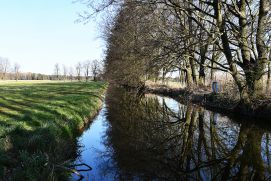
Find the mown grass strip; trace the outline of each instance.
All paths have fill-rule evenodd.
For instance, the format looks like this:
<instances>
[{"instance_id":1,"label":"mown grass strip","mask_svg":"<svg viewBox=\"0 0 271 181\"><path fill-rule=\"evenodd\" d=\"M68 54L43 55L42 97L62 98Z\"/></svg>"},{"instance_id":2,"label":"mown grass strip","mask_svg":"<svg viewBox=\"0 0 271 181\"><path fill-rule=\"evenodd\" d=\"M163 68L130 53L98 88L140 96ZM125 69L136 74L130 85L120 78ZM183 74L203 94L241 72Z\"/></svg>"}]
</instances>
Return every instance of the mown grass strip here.
<instances>
[{"instance_id":1,"label":"mown grass strip","mask_svg":"<svg viewBox=\"0 0 271 181\"><path fill-rule=\"evenodd\" d=\"M73 82L66 83L62 82L56 83L28 82L24 83L20 82L19 84L13 83L0 85L0 174L0 178L8 177L15 180L41 180L39 179L51 180L65 178L67 173L63 172L63 164L70 164L66 160L76 156L76 143L75 139L79 131L85 124L86 119L96 114L100 107L103 99L102 96L106 88L106 84L102 82Z\"/></svg>"}]
</instances>

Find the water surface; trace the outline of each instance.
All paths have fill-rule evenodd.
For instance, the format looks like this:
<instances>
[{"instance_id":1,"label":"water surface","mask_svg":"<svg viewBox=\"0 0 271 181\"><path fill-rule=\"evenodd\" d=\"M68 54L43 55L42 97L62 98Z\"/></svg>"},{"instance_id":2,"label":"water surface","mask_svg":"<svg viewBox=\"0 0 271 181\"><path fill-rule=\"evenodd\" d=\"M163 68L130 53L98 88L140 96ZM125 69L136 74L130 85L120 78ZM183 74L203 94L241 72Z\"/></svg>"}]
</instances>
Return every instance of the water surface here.
<instances>
[{"instance_id":1,"label":"water surface","mask_svg":"<svg viewBox=\"0 0 271 181\"><path fill-rule=\"evenodd\" d=\"M81 172L85 180L271 180L270 151L271 147L270 138L270 128L262 128L245 120L233 120L226 116L213 112L192 104L187 105L183 105L169 98L153 95L138 96L120 89L110 88L107 95L103 108L88 130L86 130L79 140L81 154L75 163L85 163L91 166L93 170L86 172ZM73 175L72 180L79 178Z\"/></svg>"}]
</instances>

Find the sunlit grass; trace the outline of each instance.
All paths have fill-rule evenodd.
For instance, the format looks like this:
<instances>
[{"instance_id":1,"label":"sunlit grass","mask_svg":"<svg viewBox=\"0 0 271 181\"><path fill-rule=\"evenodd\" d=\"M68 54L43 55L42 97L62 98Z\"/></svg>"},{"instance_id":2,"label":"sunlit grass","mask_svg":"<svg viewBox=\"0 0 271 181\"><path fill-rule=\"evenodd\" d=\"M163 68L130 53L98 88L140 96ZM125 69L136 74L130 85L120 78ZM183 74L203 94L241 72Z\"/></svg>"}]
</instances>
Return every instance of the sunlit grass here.
<instances>
[{"instance_id":1,"label":"sunlit grass","mask_svg":"<svg viewBox=\"0 0 271 181\"><path fill-rule=\"evenodd\" d=\"M107 84L100 82L92 82L88 83L82 82L62 82L40 81L11 81L7 82L3 81L0 85L0 157L8 157L4 161L0 158L0 175L5 175L8 170L14 167L17 169L13 172L15 178L34 179L42 175L48 176L51 167L69 157L73 150L66 150L72 148L66 145L73 143L79 129L83 127L86 119L95 114L101 105L102 96ZM35 165L36 171L30 170L34 168L23 165L32 163L22 163L30 161L36 162L36 159L25 160L25 155L30 155L37 154L44 159L39 160L41 165L46 164L47 171Z\"/></svg>"},{"instance_id":2,"label":"sunlit grass","mask_svg":"<svg viewBox=\"0 0 271 181\"><path fill-rule=\"evenodd\" d=\"M13 80L0 80L0 85L8 85L13 84L17 85L22 84L28 84L43 83L63 83L70 82L72 81L68 80L63 81L65 80L17 80L19 81ZM77 81L77 80L73 80L72 82L78 82Z\"/></svg>"}]
</instances>

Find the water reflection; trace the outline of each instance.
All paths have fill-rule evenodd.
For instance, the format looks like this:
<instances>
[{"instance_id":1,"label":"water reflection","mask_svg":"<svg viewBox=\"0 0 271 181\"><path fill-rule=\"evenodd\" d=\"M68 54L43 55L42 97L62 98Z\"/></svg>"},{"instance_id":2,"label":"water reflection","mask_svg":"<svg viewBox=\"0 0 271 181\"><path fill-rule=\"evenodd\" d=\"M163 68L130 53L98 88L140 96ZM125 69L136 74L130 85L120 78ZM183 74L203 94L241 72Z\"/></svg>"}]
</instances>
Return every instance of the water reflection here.
<instances>
[{"instance_id":1,"label":"water reflection","mask_svg":"<svg viewBox=\"0 0 271 181\"><path fill-rule=\"evenodd\" d=\"M217 113L207 111L200 107L192 104L186 106L178 103L172 99L151 95L146 95L142 98L121 89L109 89L103 115L106 128L100 136L100 144L104 147L94 154L94 150L88 152L83 154L95 155L99 151L99 156L94 165L98 165L95 174L103 175L101 178L116 180L267 180L271 179L270 158L270 133L252 124L244 123L236 123ZM86 147L90 146L95 147L92 143L84 143Z\"/></svg>"}]
</instances>

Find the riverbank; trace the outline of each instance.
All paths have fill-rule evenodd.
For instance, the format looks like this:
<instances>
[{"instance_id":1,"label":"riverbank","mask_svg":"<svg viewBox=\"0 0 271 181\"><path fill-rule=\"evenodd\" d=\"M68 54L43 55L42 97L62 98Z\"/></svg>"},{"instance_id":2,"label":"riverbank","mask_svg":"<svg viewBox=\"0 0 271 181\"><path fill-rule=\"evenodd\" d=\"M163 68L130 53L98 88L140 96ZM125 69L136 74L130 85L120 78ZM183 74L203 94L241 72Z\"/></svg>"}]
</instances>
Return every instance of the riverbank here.
<instances>
[{"instance_id":1,"label":"riverbank","mask_svg":"<svg viewBox=\"0 0 271 181\"><path fill-rule=\"evenodd\" d=\"M61 180L69 177L72 166L73 160L76 156L77 145L76 138L82 130L97 113L100 110L107 85L102 82L72 82L54 82L50 83L46 82L40 82L36 83L28 82L24 83L23 82L0 85L0 157L0 180L8 180L5 178L10 178L10 180Z\"/></svg>"},{"instance_id":2,"label":"riverbank","mask_svg":"<svg viewBox=\"0 0 271 181\"><path fill-rule=\"evenodd\" d=\"M210 90L205 89L197 90L189 90L182 88L173 88L166 86L151 86L147 85L145 89L145 93L150 93L162 95L170 97L182 103L192 102L193 103L198 104L208 109L222 113L229 114L233 116L239 117L243 116L247 118L252 120L256 118L265 121L271 119L271 98L261 98L255 101L254 101L252 105L239 105L239 99L234 99L229 97L222 93L217 94L213 94Z\"/></svg>"}]
</instances>

